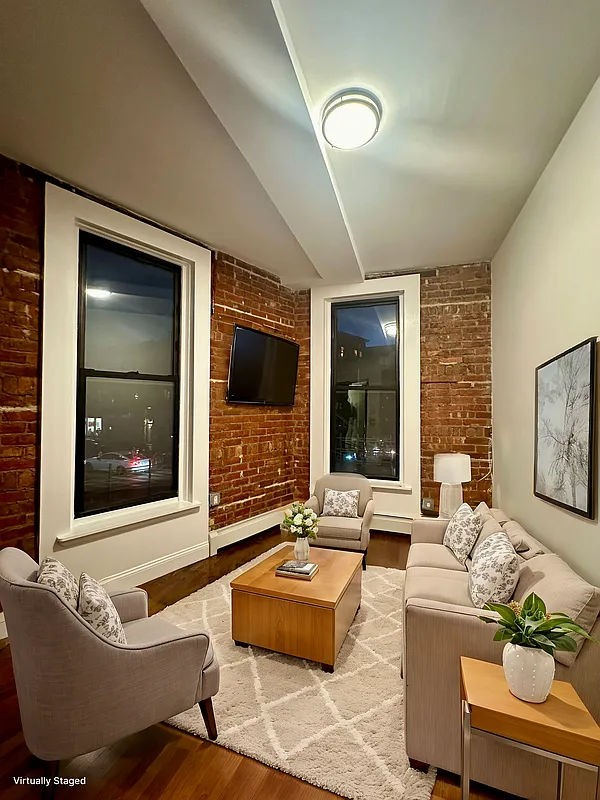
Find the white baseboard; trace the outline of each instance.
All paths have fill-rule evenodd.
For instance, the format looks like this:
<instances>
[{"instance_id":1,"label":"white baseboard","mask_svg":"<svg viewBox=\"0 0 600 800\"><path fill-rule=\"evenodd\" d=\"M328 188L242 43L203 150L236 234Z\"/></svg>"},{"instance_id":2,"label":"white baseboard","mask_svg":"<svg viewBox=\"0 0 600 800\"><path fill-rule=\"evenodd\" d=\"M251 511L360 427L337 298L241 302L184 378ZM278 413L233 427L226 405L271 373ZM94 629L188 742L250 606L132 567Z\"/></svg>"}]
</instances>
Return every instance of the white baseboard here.
<instances>
[{"instance_id":1,"label":"white baseboard","mask_svg":"<svg viewBox=\"0 0 600 800\"><path fill-rule=\"evenodd\" d=\"M412 519L387 515L374 514L371 524L371 530L380 530L386 532L404 534L410 535L412 530Z\"/></svg>"},{"instance_id":2,"label":"white baseboard","mask_svg":"<svg viewBox=\"0 0 600 800\"><path fill-rule=\"evenodd\" d=\"M257 533L262 532L281 523L285 511L289 505L258 515L246 520L226 526L222 528L209 533L210 551L210 556L215 555L220 548L242 540Z\"/></svg>"},{"instance_id":3,"label":"white baseboard","mask_svg":"<svg viewBox=\"0 0 600 800\"><path fill-rule=\"evenodd\" d=\"M7 631L4 614L2 612L0 615L0 640L7 638Z\"/></svg>"},{"instance_id":4,"label":"white baseboard","mask_svg":"<svg viewBox=\"0 0 600 800\"><path fill-rule=\"evenodd\" d=\"M144 583L206 558L209 556L209 542L203 542L134 567L107 577L101 581L102 585L113 590L117 588L127 588Z\"/></svg>"}]
</instances>

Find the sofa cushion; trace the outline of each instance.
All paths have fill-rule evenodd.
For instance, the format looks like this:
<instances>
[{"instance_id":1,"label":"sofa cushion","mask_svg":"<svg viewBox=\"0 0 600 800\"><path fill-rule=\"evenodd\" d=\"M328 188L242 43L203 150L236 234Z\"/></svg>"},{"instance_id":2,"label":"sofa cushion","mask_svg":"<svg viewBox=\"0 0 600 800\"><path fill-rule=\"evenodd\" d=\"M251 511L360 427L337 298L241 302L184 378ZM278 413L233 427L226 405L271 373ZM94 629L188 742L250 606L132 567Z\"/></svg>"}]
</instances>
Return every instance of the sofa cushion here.
<instances>
[{"instance_id":1,"label":"sofa cushion","mask_svg":"<svg viewBox=\"0 0 600 800\"><path fill-rule=\"evenodd\" d=\"M350 540L360 540L361 536L362 522L361 518L327 516L325 517L320 517L318 523L318 531L317 540L320 538L334 538Z\"/></svg>"},{"instance_id":2,"label":"sofa cushion","mask_svg":"<svg viewBox=\"0 0 600 800\"><path fill-rule=\"evenodd\" d=\"M590 632L600 611L600 589L588 583L570 568L557 554L545 553L531 558L522 564L520 577L514 595L515 601L522 602L531 592L535 592L544 602L549 613L561 611L565 613L588 632ZM572 666L584 642L583 637L575 636L579 646L576 652L558 651L555 655L555 659L566 666Z\"/></svg>"},{"instance_id":3,"label":"sofa cushion","mask_svg":"<svg viewBox=\"0 0 600 800\"><path fill-rule=\"evenodd\" d=\"M322 516L337 517L354 518L358 517L358 511L360 495L360 490L354 490L340 491L327 488L324 492L324 498Z\"/></svg>"},{"instance_id":4,"label":"sofa cushion","mask_svg":"<svg viewBox=\"0 0 600 800\"><path fill-rule=\"evenodd\" d=\"M535 556L550 552L547 548L530 534L517 522L513 520L510 520L503 525L503 529L507 534L517 553L524 559L529 559Z\"/></svg>"},{"instance_id":5,"label":"sofa cushion","mask_svg":"<svg viewBox=\"0 0 600 800\"><path fill-rule=\"evenodd\" d=\"M415 566L407 570L405 585L405 601L414 598L437 601L454 605L473 607L468 590L468 573L463 571L440 568Z\"/></svg>"},{"instance_id":6,"label":"sofa cushion","mask_svg":"<svg viewBox=\"0 0 600 800\"><path fill-rule=\"evenodd\" d=\"M410 546L407 562L407 569L416 566L455 570L466 572L466 567L457 559L449 548L442 544L422 542L414 544Z\"/></svg>"},{"instance_id":7,"label":"sofa cushion","mask_svg":"<svg viewBox=\"0 0 600 800\"><path fill-rule=\"evenodd\" d=\"M484 521L477 539L470 555L473 556L478 546L490 536L503 531L502 527L491 515L487 515Z\"/></svg>"},{"instance_id":8,"label":"sofa cushion","mask_svg":"<svg viewBox=\"0 0 600 800\"><path fill-rule=\"evenodd\" d=\"M468 574L469 578L469 592L474 606L481 608L488 602L506 603L511 599L519 578L519 558L506 533L501 531L491 535L478 545L473 555L472 563Z\"/></svg>"},{"instance_id":9,"label":"sofa cushion","mask_svg":"<svg viewBox=\"0 0 600 800\"><path fill-rule=\"evenodd\" d=\"M501 508L492 507L489 510L490 515L498 522L502 525L511 519Z\"/></svg>"},{"instance_id":10,"label":"sofa cushion","mask_svg":"<svg viewBox=\"0 0 600 800\"><path fill-rule=\"evenodd\" d=\"M483 518L490 515L490 510L486 503L482 501L474 508L474 513Z\"/></svg>"},{"instance_id":11,"label":"sofa cushion","mask_svg":"<svg viewBox=\"0 0 600 800\"><path fill-rule=\"evenodd\" d=\"M108 594L98 582L84 572L80 575L80 586L78 608L79 614L100 634L111 641L121 644L127 644L125 632L116 608Z\"/></svg>"},{"instance_id":12,"label":"sofa cushion","mask_svg":"<svg viewBox=\"0 0 600 800\"><path fill-rule=\"evenodd\" d=\"M449 547L460 563L464 564L475 543L481 528L481 524L479 516L474 513L467 503L463 503L451 518L444 534L443 545Z\"/></svg>"},{"instance_id":13,"label":"sofa cushion","mask_svg":"<svg viewBox=\"0 0 600 800\"><path fill-rule=\"evenodd\" d=\"M50 557L46 557L42 562L38 571L37 578L37 583L48 586L54 589L57 593L68 605L77 610L79 591L79 585L77 580L70 570L59 561Z\"/></svg>"}]
</instances>

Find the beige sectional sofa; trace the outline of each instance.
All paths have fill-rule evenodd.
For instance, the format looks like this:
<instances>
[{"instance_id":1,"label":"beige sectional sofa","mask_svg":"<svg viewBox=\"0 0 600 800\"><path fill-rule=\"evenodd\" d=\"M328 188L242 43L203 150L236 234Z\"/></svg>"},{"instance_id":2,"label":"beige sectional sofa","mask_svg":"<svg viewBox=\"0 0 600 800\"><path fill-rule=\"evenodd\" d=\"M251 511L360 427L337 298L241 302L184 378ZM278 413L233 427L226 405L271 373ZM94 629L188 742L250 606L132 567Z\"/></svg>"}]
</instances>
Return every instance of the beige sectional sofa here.
<instances>
[{"instance_id":1,"label":"beige sectional sofa","mask_svg":"<svg viewBox=\"0 0 600 800\"><path fill-rule=\"evenodd\" d=\"M492 641L493 630L478 618L483 612L472 605L468 587L469 558L464 567L442 543L447 521L430 518L413 521L405 588L404 670L406 719L406 747L410 759L433 765L460 774L460 734L459 659L461 655L501 663L503 643ZM557 555L550 555L547 548L501 511L483 507L484 524L479 540L504 529L521 558L520 578L513 599L522 600L531 590L540 595L551 611L567 611L585 621L593 636L600 639L600 622L597 617L600 606L600 591L579 578ZM557 773L556 762L475 735L472 744L472 779L532 800L546 800L555 796ZM577 655L563 653L558 656L564 663L556 663L556 678L572 682L595 718L600 722L600 644L586 641ZM565 772L565 799L588 800L594 797L595 777L594 773L568 768Z\"/></svg>"}]
</instances>

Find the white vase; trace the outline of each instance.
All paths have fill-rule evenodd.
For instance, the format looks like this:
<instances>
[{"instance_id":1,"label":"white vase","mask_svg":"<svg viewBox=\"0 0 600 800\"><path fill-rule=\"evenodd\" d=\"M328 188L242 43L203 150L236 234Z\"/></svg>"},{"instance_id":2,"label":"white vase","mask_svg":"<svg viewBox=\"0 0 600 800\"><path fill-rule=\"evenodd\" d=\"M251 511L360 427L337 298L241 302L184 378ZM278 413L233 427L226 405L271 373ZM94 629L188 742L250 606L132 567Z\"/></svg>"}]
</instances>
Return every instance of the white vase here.
<instances>
[{"instance_id":1,"label":"white vase","mask_svg":"<svg viewBox=\"0 0 600 800\"><path fill-rule=\"evenodd\" d=\"M523 701L535 703L541 703L545 701L549 693L554 676L555 668L555 662L553 656L537 648L531 648L513 644L509 642L505 646L503 652L503 666L506 679L511 693Z\"/></svg>"},{"instance_id":2,"label":"white vase","mask_svg":"<svg viewBox=\"0 0 600 800\"><path fill-rule=\"evenodd\" d=\"M309 543L307 537L297 537L294 547L294 559L301 561L308 561L309 557L310 548Z\"/></svg>"}]
</instances>

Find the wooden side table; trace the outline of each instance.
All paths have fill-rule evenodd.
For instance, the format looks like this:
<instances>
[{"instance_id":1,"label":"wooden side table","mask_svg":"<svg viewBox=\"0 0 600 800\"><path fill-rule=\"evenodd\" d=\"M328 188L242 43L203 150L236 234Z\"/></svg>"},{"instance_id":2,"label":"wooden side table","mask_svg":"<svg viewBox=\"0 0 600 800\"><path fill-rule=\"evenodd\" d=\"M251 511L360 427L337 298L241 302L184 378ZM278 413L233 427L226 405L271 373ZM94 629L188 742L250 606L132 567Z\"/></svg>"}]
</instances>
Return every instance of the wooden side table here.
<instances>
[{"instance_id":1,"label":"wooden side table","mask_svg":"<svg viewBox=\"0 0 600 800\"><path fill-rule=\"evenodd\" d=\"M596 798L600 784L600 729L571 684L563 681L554 681L548 699L542 704L527 703L510 694L502 666L461 656L462 750L462 800L468 800L470 788L470 750L472 733L493 737L508 745L558 761L557 799L562 798L564 763L596 772Z\"/></svg>"}]
</instances>

